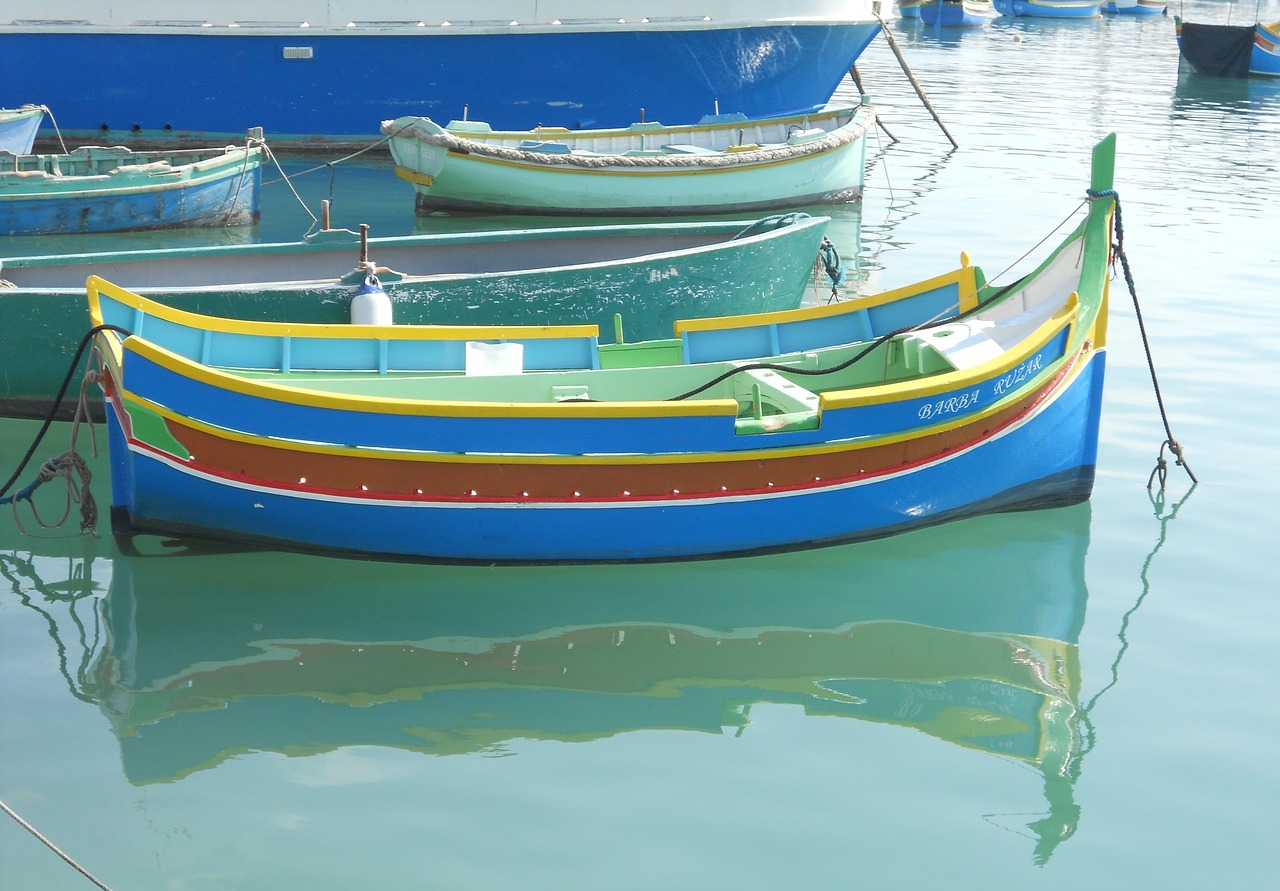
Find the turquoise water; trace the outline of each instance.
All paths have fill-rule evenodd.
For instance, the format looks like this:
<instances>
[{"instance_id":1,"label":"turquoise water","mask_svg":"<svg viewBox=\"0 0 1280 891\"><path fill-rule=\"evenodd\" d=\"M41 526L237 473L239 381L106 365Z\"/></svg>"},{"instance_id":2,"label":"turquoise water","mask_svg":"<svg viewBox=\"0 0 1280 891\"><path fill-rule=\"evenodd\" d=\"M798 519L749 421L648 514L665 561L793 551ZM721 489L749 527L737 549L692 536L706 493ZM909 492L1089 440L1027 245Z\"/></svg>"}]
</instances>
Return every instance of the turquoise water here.
<instances>
[{"instance_id":1,"label":"turquoise water","mask_svg":"<svg viewBox=\"0 0 1280 891\"><path fill-rule=\"evenodd\" d=\"M1230 82L1179 74L1172 18L1107 17L1087 22L996 21L979 31L943 35L909 24L892 32L959 148L953 150L881 43L858 66L891 132L872 141L864 204L837 209L831 235L865 288L889 288L953 264L962 249L994 275L1048 235L1082 199L1092 144L1115 130L1125 243L1168 421L1200 483L1171 465L1163 498L1147 489L1165 432L1133 306L1122 278L1115 281L1097 485L1089 505L976 519L876 542L766 558L646 567L435 568L228 550L149 538L122 555L100 519L97 538L40 527L28 511L0 516L0 799L106 886L121 889L580 888L1136 888L1267 886L1280 773L1273 755L1280 717L1271 686L1280 618L1273 541L1280 363L1274 283L1279 272L1280 83ZM492 221L414 220L410 187L363 157L293 179L312 212L332 195L335 223L391 234ZM57 891L94 886L10 818L0 815L0 887ZM312 219L279 182L269 187L259 232L190 237L297 238ZM0 476L7 478L38 430L36 422L0 422ZM61 489L51 483L37 499L45 522L63 513ZM37 453L40 460L66 449L70 426L57 424ZM1226 22L1223 4L1185 4L1189 19ZM106 460L91 457L93 494L108 503ZM7 255L51 249L9 240Z\"/></svg>"}]
</instances>

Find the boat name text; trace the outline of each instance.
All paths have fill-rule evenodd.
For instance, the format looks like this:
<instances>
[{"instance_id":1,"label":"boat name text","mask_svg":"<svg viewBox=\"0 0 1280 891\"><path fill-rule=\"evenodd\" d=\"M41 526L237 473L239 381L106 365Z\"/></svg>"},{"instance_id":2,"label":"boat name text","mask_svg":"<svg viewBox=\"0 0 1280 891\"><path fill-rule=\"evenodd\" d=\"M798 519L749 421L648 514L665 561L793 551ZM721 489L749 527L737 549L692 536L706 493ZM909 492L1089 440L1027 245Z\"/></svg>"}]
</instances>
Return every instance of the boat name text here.
<instances>
[{"instance_id":1,"label":"boat name text","mask_svg":"<svg viewBox=\"0 0 1280 891\"><path fill-rule=\"evenodd\" d=\"M999 397L1023 382L1034 373L1038 372L1041 368L1043 359L1042 355L1036 355L1001 377L994 382L994 394Z\"/></svg>"}]
</instances>

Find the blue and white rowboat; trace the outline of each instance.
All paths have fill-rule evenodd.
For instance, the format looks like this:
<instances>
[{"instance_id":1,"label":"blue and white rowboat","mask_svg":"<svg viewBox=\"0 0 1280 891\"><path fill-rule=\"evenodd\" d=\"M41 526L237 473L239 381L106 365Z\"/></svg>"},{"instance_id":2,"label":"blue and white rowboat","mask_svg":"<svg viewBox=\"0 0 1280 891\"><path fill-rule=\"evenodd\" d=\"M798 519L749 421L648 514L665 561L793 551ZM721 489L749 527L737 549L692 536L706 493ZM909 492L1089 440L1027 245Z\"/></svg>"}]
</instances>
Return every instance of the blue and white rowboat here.
<instances>
[{"instance_id":1,"label":"blue and white rowboat","mask_svg":"<svg viewBox=\"0 0 1280 891\"><path fill-rule=\"evenodd\" d=\"M27 105L16 109L8 109L0 108L0 152L8 152L14 154L26 154L30 152L46 110L42 106Z\"/></svg>"}]
</instances>

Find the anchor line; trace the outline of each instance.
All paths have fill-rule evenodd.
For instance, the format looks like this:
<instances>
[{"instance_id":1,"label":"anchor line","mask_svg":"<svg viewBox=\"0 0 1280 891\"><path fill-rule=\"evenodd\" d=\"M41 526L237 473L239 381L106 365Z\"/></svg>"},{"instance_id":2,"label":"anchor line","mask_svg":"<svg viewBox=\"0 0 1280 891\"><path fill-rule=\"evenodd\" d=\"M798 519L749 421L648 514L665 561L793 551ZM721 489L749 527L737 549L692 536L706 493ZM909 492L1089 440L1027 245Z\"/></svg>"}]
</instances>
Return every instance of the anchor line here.
<instances>
[{"instance_id":1,"label":"anchor line","mask_svg":"<svg viewBox=\"0 0 1280 891\"><path fill-rule=\"evenodd\" d=\"M48 480L58 475L66 477L71 486L69 471L72 467L80 469L83 486L77 496L81 503L82 531L89 531L96 522L96 506L88 489L87 467L83 467L83 461L75 452L75 440L80 422L88 416L85 398L88 377L82 380L80 401L73 424L69 451L46 463L37 479L11 496L7 494L26 468L53 422L87 347L98 332L110 330L129 336L132 332L110 323L92 327L81 340L52 404L35 437L15 470L0 489L0 504L15 504L22 500L30 501L33 491Z\"/></svg>"},{"instance_id":2,"label":"anchor line","mask_svg":"<svg viewBox=\"0 0 1280 891\"><path fill-rule=\"evenodd\" d=\"M1156 466L1148 480L1148 489L1157 478L1163 491L1167 475L1164 454L1166 446L1174 456L1176 464L1183 467L1194 485L1198 480L1185 458L1182 446L1173 436L1155 368L1154 362L1130 264L1124 248L1124 235L1119 197L1114 189L1088 191L1091 198L1112 198L1115 202L1115 242L1113 246L1115 256L1119 259L1123 275L1131 296L1156 400L1166 437L1160 448Z\"/></svg>"}]
</instances>

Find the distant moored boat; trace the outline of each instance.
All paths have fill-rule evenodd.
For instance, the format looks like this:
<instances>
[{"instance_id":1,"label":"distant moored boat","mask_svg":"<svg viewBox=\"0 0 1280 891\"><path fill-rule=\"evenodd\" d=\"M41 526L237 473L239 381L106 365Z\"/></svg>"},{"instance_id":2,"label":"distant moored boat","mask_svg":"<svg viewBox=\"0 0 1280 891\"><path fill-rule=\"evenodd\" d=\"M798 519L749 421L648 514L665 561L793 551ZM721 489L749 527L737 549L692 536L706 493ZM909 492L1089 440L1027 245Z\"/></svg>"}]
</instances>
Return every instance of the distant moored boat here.
<instances>
[{"instance_id":1,"label":"distant moored boat","mask_svg":"<svg viewBox=\"0 0 1280 891\"><path fill-rule=\"evenodd\" d=\"M1091 18L1100 15L1101 0L992 0L996 12L1004 16L1021 17L1066 18Z\"/></svg>"},{"instance_id":2,"label":"distant moored boat","mask_svg":"<svg viewBox=\"0 0 1280 891\"><path fill-rule=\"evenodd\" d=\"M260 175L264 149L251 143L217 148L138 152L122 147L83 146L69 153L16 155L0 152L0 235L20 236L105 233L154 229L248 224L258 222Z\"/></svg>"},{"instance_id":3,"label":"distant moored boat","mask_svg":"<svg viewBox=\"0 0 1280 891\"><path fill-rule=\"evenodd\" d=\"M1176 32L1181 57L1198 73L1234 77L1280 77L1280 22L1239 26L1189 23L1175 16Z\"/></svg>"}]
</instances>

